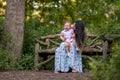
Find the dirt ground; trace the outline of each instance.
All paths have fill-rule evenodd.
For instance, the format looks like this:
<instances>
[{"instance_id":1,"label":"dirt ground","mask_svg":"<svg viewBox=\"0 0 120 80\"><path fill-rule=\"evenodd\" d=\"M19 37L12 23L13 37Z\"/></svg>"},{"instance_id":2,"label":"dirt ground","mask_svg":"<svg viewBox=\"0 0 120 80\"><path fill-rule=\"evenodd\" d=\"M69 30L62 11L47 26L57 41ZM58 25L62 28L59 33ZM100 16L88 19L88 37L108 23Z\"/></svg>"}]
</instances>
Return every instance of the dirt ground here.
<instances>
[{"instance_id":1,"label":"dirt ground","mask_svg":"<svg viewBox=\"0 0 120 80\"><path fill-rule=\"evenodd\" d=\"M0 72L0 80L92 80L90 76L89 76L87 72L79 73L70 73L72 72L68 73L54 73L53 71L47 70L44 70L40 71L36 71L38 72L34 71L4 71Z\"/></svg>"}]
</instances>

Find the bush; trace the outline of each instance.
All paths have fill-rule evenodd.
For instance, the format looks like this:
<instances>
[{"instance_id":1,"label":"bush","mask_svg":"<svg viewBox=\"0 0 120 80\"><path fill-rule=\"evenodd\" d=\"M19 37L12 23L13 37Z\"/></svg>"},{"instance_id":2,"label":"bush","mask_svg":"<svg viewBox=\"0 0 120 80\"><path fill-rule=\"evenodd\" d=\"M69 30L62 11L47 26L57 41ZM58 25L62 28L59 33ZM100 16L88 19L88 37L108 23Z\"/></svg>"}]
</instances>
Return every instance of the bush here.
<instances>
[{"instance_id":1,"label":"bush","mask_svg":"<svg viewBox=\"0 0 120 80\"><path fill-rule=\"evenodd\" d=\"M109 75L107 76L105 76L105 80L119 80L120 76L120 41L117 42L119 43L114 44L115 46L113 48L112 58L110 60L110 66L109 64L108 68L106 72L106 75Z\"/></svg>"},{"instance_id":2,"label":"bush","mask_svg":"<svg viewBox=\"0 0 120 80\"><path fill-rule=\"evenodd\" d=\"M111 58L110 56L107 62L108 63L104 63L101 61L99 61L99 65L95 65L92 63L90 63L91 71L91 75L93 78L93 80L119 80L120 74L120 52L119 54L120 50L120 44L118 43L120 43L118 39L116 43L115 41L112 48Z\"/></svg>"},{"instance_id":3,"label":"bush","mask_svg":"<svg viewBox=\"0 0 120 80\"><path fill-rule=\"evenodd\" d=\"M23 54L19 62L17 63L16 64L16 69L19 70L33 70L34 68L34 56L31 54Z\"/></svg>"},{"instance_id":4,"label":"bush","mask_svg":"<svg viewBox=\"0 0 120 80\"><path fill-rule=\"evenodd\" d=\"M4 21L3 18L0 18L0 43L2 38L2 33L3 25Z\"/></svg>"},{"instance_id":5,"label":"bush","mask_svg":"<svg viewBox=\"0 0 120 80\"><path fill-rule=\"evenodd\" d=\"M89 63L91 68L90 75L92 76L93 80L104 80L105 74L106 71L108 66L104 63L100 61L97 63L100 65L96 65L91 62L92 63Z\"/></svg>"},{"instance_id":6,"label":"bush","mask_svg":"<svg viewBox=\"0 0 120 80\"><path fill-rule=\"evenodd\" d=\"M13 70L15 67L15 61L11 53L5 50L0 50L0 70Z\"/></svg>"}]
</instances>

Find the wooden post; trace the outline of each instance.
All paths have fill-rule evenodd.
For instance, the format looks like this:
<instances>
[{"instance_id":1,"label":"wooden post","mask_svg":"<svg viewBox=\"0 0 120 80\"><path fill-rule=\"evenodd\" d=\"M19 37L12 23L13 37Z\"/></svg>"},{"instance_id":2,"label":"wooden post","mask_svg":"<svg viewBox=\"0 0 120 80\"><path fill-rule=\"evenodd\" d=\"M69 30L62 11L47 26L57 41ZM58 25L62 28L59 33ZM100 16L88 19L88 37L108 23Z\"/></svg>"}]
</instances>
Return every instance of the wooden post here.
<instances>
[{"instance_id":1,"label":"wooden post","mask_svg":"<svg viewBox=\"0 0 120 80\"><path fill-rule=\"evenodd\" d=\"M47 47L46 48L48 49L50 45L50 43L49 39L46 39Z\"/></svg>"},{"instance_id":2,"label":"wooden post","mask_svg":"<svg viewBox=\"0 0 120 80\"><path fill-rule=\"evenodd\" d=\"M47 44L46 49L49 49L50 43L49 38L47 38L46 41ZM48 59L48 55L42 55L44 61L46 61ZM43 65L43 68L46 69L46 65Z\"/></svg>"},{"instance_id":3,"label":"wooden post","mask_svg":"<svg viewBox=\"0 0 120 80\"><path fill-rule=\"evenodd\" d=\"M35 44L35 52L34 65L35 71L38 71L38 58L39 54L38 56L39 45L40 46L38 42L36 43Z\"/></svg>"},{"instance_id":4,"label":"wooden post","mask_svg":"<svg viewBox=\"0 0 120 80\"><path fill-rule=\"evenodd\" d=\"M106 40L104 41L103 42L103 61L106 62L107 58L108 46L108 41Z\"/></svg>"}]
</instances>

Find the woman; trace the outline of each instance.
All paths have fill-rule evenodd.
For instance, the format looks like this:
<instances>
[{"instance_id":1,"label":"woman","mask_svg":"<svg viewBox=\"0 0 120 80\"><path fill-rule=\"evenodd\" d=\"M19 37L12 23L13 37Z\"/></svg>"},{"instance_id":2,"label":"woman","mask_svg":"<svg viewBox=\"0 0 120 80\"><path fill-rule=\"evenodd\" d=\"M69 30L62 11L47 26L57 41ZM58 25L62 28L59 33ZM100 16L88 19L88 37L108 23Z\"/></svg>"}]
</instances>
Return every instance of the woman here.
<instances>
[{"instance_id":1,"label":"woman","mask_svg":"<svg viewBox=\"0 0 120 80\"><path fill-rule=\"evenodd\" d=\"M72 72L82 72L82 57L80 52L82 51L78 51L77 48L81 49L79 48L81 48L83 43L84 43L85 39L85 32L84 23L81 21L79 20L75 22L75 31L74 29L75 36L75 44L77 45L74 45L74 43L71 43L70 46L70 52L68 55L65 48L65 44L63 41L57 49L56 48L55 57L55 73L64 72L69 72L71 68L72 70Z\"/></svg>"}]
</instances>

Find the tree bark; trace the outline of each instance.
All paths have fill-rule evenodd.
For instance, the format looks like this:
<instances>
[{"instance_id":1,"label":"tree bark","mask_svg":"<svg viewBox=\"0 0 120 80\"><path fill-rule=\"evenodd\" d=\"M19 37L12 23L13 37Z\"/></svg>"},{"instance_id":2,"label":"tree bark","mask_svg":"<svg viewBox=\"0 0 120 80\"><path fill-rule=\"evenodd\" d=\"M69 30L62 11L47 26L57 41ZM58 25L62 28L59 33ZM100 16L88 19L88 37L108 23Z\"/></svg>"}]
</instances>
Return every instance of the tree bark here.
<instances>
[{"instance_id":1,"label":"tree bark","mask_svg":"<svg viewBox=\"0 0 120 80\"><path fill-rule=\"evenodd\" d=\"M5 49L11 52L12 53L13 53L15 59L20 59L21 55L21 52L23 44L24 29L24 25L25 9L25 0L7 0L7 4L5 16L5 22L3 32L4 37L3 35L4 41L5 39L6 40L5 45ZM6 39L6 37L10 37L9 40L7 40Z\"/></svg>"}]
</instances>

